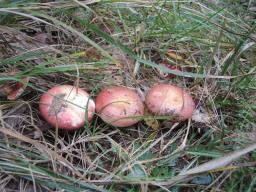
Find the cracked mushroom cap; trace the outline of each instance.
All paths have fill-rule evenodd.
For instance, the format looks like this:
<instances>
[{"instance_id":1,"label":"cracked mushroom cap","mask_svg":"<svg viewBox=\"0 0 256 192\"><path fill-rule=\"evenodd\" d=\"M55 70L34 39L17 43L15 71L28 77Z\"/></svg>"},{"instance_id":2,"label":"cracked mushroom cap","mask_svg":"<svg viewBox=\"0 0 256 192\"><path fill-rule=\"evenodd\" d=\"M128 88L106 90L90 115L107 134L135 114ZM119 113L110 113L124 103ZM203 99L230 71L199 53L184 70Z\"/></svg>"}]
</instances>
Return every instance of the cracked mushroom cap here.
<instances>
[{"instance_id":1,"label":"cracked mushroom cap","mask_svg":"<svg viewBox=\"0 0 256 192\"><path fill-rule=\"evenodd\" d=\"M71 130L77 129L83 127L86 121L90 121L94 115L95 109L95 104L93 100L89 99L89 94L85 91L79 88L69 85L59 85L61 86L56 86L50 89L41 96L39 105L39 109L42 116L49 124L57 128ZM87 110L87 115L86 113Z\"/></svg>"},{"instance_id":2,"label":"cracked mushroom cap","mask_svg":"<svg viewBox=\"0 0 256 192\"><path fill-rule=\"evenodd\" d=\"M170 116L173 121L182 121L190 118L195 108L195 104L192 98L186 91L179 87L173 85L167 84L159 84L152 87L147 94L145 100L147 108L154 114L157 115Z\"/></svg>"},{"instance_id":3,"label":"cracked mushroom cap","mask_svg":"<svg viewBox=\"0 0 256 192\"><path fill-rule=\"evenodd\" d=\"M144 106L138 94L133 90L126 87L115 86L113 87L107 88L101 91L98 95L96 99L96 110L103 121L114 126L119 127L127 127L135 124L140 121L140 120L139 116L143 116L144 114Z\"/></svg>"}]
</instances>

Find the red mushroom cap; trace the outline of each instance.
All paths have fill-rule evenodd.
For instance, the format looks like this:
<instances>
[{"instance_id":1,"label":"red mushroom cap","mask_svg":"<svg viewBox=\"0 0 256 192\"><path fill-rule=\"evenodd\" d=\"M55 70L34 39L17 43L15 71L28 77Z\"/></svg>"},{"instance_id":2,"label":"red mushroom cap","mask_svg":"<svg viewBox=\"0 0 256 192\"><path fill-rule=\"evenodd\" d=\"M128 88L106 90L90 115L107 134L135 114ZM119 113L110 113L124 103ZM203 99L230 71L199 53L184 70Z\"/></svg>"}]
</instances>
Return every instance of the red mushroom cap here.
<instances>
[{"instance_id":1,"label":"red mushroom cap","mask_svg":"<svg viewBox=\"0 0 256 192\"><path fill-rule=\"evenodd\" d=\"M135 117L143 116L144 112L144 106L138 94L134 91L128 88L124 87L115 86L115 87L106 88L99 93L96 99L96 110L99 114L103 121L117 127L125 127L130 126L137 123L140 119Z\"/></svg>"},{"instance_id":2,"label":"red mushroom cap","mask_svg":"<svg viewBox=\"0 0 256 192\"><path fill-rule=\"evenodd\" d=\"M164 60L160 63L159 64L159 65L163 66L171 70L178 71L176 72L181 72L182 70L179 66L170 64L170 63L167 62L169 61ZM167 73L166 73L159 69L157 69L158 72L160 77L165 78L170 78L168 79L175 78L176 76L175 74Z\"/></svg>"},{"instance_id":3,"label":"red mushroom cap","mask_svg":"<svg viewBox=\"0 0 256 192\"><path fill-rule=\"evenodd\" d=\"M167 84L159 84L154 86L154 87L150 89L146 96L146 100L145 101L148 108L153 114L170 116L171 117L173 121L182 121L187 119L191 117L194 109L195 108L195 104L192 98L186 91L179 87L173 85Z\"/></svg>"},{"instance_id":4,"label":"red mushroom cap","mask_svg":"<svg viewBox=\"0 0 256 192\"><path fill-rule=\"evenodd\" d=\"M56 86L50 89L41 96L39 105L39 109L41 114L48 123L53 126L58 128L63 129L71 130L81 128L87 120L90 121L94 115L95 109L95 104L93 100L89 99L89 94L83 90L79 88L74 87L70 85L59 85L61 86ZM87 110L87 115L86 113Z\"/></svg>"}]
</instances>

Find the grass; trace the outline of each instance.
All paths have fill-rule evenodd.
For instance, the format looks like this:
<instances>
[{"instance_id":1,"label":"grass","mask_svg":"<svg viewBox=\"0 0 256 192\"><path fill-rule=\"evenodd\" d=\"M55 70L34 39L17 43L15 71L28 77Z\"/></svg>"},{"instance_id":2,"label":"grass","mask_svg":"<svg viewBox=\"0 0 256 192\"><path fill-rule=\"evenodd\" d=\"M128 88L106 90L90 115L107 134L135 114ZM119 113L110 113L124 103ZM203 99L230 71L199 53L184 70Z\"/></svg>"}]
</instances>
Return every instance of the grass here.
<instances>
[{"instance_id":1,"label":"grass","mask_svg":"<svg viewBox=\"0 0 256 192\"><path fill-rule=\"evenodd\" d=\"M255 117L255 93L256 85L255 70L255 43L256 25L255 21L254 2L230 1L145 1L62 1L41 3L35 0L6 1L2 0L0 4L0 87L2 93L4 85L11 85L16 81L21 82L28 77L29 82L24 92L15 100L7 100L5 95L0 94L0 187L1 191L143 191L256 191L255 171L256 154L255 150L256 126ZM91 123L74 132L54 131L38 114L38 102L41 94L49 88L57 84L77 84L89 91L94 99L101 88L113 85L121 85L136 88L143 96L153 84L160 82L174 83L186 88L197 101L197 109L210 120L200 122L192 120L174 124L167 121L165 117L156 118L148 113L138 125L121 129L104 124L97 115ZM182 71L178 72L157 65L162 60L168 60L171 64L181 67ZM164 79L159 76L158 70L177 75L172 79Z\"/></svg>"}]
</instances>

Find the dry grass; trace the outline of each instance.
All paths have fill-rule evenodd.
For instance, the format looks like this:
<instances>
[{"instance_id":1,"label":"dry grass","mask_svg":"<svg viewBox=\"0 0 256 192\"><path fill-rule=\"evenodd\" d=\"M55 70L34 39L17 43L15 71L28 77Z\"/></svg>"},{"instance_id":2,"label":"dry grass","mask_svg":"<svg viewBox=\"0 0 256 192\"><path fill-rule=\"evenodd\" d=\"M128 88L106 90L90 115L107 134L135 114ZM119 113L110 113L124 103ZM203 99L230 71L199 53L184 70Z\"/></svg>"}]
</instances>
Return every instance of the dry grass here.
<instances>
[{"instance_id":1,"label":"dry grass","mask_svg":"<svg viewBox=\"0 0 256 192\"><path fill-rule=\"evenodd\" d=\"M0 7L0 87L0 191L143 191L255 191L255 145L246 146L255 142L255 69L255 22L246 18L255 18L255 12L249 10L256 5L252 3L226 2L214 4L202 1L197 2L155 1L104 2L83 1L49 2L42 3L32 2L4 2ZM96 113L94 120L83 128L74 132L52 129L38 114L38 102L41 94L49 88L58 84L78 85L89 91L94 99L101 88L113 85L123 85L136 89L143 99L149 87L158 82L174 83L189 91L197 103L198 116L189 121L178 123L171 123L164 117L154 117L147 113L143 121L134 126L123 129L109 126L102 122ZM22 94L13 100L7 100L6 88L15 86L17 82L24 82L24 78L29 78L29 83L21 88ZM163 59L181 68L181 72L172 71L158 65ZM161 78L159 71L177 75L172 79ZM224 9L226 3L231 7ZM241 6L235 10L236 3Z\"/></svg>"}]
</instances>

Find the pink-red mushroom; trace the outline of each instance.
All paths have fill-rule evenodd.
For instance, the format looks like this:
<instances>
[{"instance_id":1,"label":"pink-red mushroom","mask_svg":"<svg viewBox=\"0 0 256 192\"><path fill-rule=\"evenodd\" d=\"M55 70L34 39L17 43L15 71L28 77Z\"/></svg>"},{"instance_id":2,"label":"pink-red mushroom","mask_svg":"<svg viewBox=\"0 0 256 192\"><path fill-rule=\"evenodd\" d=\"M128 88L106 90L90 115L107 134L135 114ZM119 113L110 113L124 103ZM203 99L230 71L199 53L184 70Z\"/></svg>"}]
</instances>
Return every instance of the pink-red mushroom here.
<instances>
[{"instance_id":1,"label":"pink-red mushroom","mask_svg":"<svg viewBox=\"0 0 256 192\"><path fill-rule=\"evenodd\" d=\"M153 114L157 115L166 116L170 116L171 121L182 121L190 118L195 108L195 104L191 96L183 89L179 87L173 85L167 84L159 84L152 87L147 94L145 100L147 107Z\"/></svg>"},{"instance_id":2,"label":"pink-red mushroom","mask_svg":"<svg viewBox=\"0 0 256 192\"><path fill-rule=\"evenodd\" d=\"M164 60L160 63L158 64L162 66L163 66L169 69L174 71L181 72L182 70L179 66L173 65L172 65L165 60ZM158 72L160 77L167 79L175 78L176 76L175 74L167 73L166 73L159 69L157 69Z\"/></svg>"},{"instance_id":3,"label":"pink-red mushroom","mask_svg":"<svg viewBox=\"0 0 256 192\"><path fill-rule=\"evenodd\" d=\"M144 112L144 106L138 94L133 90L125 87L115 86L113 87L107 88L102 90L98 95L96 99L96 110L99 115L103 121L114 126L119 127L127 127L135 124L140 121L140 117L143 116Z\"/></svg>"},{"instance_id":4,"label":"pink-red mushroom","mask_svg":"<svg viewBox=\"0 0 256 192\"><path fill-rule=\"evenodd\" d=\"M92 119L95 112L95 104L93 100L89 98L89 94L85 91L79 88L69 85L59 85L61 86L56 86L50 89L41 96L39 106L40 113L45 120L51 125L57 128L71 130L77 129L83 127L86 121L90 121Z\"/></svg>"}]
</instances>

